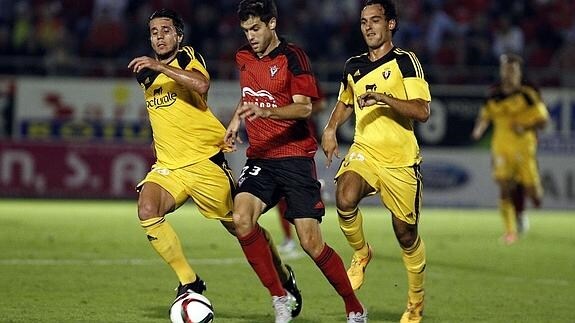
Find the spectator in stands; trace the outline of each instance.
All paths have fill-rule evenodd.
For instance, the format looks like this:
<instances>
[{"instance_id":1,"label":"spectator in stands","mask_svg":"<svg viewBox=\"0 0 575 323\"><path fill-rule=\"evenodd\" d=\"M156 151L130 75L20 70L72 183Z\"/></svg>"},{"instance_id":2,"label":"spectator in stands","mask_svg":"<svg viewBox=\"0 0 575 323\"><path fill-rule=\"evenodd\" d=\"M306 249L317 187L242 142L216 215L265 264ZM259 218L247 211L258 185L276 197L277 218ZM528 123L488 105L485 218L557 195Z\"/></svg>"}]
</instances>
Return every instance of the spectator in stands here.
<instances>
[{"instance_id":1,"label":"spectator in stands","mask_svg":"<svg viewBox=\"0 0 575 323\"><path fill-rule=\"evenodd\" d=\"M116 19L116 14L110 9L103 8L100 14L96 15L92 24L89 35L84 44L85 48L88 52L98 56L109 57L116 57L120 55L127 41L127 37L125 31L125 26L121 20Z\"/></svg>"},{"instance_id":2,"label":"spectator in stands","mask_svg":"<svg viewBox=\"0 0 575 323\"><path fill-rule=\"evenodd\" d=\"M513 53L519 55L524 55L524 35L522 30L517 25L513 24L510 17L505 14L501 14L498 19L498 23L494 34L493 49L493 53L497 58L506 53Z\"/></svg>"}]
</instances>

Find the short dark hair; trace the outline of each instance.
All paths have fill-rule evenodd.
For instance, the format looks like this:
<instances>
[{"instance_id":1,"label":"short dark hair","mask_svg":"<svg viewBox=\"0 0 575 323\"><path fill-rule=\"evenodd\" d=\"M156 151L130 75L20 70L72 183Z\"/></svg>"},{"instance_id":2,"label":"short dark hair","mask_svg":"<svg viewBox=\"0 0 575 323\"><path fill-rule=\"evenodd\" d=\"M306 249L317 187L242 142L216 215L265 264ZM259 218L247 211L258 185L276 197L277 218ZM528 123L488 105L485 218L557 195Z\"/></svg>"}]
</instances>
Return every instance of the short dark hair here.
<instances>
[{"instance_id":1,"label":"short dark hair","mask_svg":"<svg viewBox=\"0 0 575 323\"><path fill-rule=\"evenodd\" d=\"M167 18L171 19L174 26L176 30L176 32L179 36L183 36L184 34L184 23L182 18L174 11L170 9L166 9L164 8L156 11L150 16L148 21L149 23L152 19L159 18Z\"/></svg>"},{"instance_id":2,"label":"short dark hair","mask_svg":"<svg viewBox=\"0 0 575 323\"><path fill-rule=\"evenodd\" d=\"M272 18L277 18L278 16L277 6L273 0L242 0L238 6L238 17L241 22L248 20L251 16L255 17L259 17L261 21L267 24Z\"/></svg>"},{"instance_id":3,"label":"short dark hair","mask_svg":"<svg viewBox=\"0 0 575 323\"><path fill-rule=\"evenodd\" d=\"M370 5L380 4L384 9L384 13L387 20L395 20L395 27L392 31L392 36L398 29L399 31L399 22L397 12L396 4L394 0L366 0L364 3L364 7Z\"/></svg>"}]
</instances>

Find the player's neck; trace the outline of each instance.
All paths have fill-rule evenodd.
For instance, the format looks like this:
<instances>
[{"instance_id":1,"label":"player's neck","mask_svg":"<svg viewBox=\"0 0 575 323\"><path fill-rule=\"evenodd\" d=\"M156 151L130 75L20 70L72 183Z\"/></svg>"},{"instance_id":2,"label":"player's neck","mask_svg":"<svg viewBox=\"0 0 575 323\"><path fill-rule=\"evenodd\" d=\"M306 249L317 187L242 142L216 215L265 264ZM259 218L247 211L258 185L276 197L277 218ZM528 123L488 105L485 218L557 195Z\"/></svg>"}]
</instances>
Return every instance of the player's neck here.
<instances>
[{"instance_id":1,"label":"player's neck","mask_svg":"<svg viewBox=\"0 0 575 323\"><path fill-rule=\"evenodd\" d=\"M156 59L162 63L166 64L172 61L175 57L177 53L178 49L178 47L171 52L161 55L156 54Z\"/></svg>"},{"instance_id":2,"label":"player's neck","mask_svg":"<svg viewBox=\"0 0 575 323\"><path fill-rule=\"evenodd\" d=\"M279 37L274 33L272 39L264 52L260 53L257 54L259 58L265 57L266 56L272 51L279 46L280 42Z\"/></svg>"},{"instance_id":3,"label":"player's neck","mask_svg":"<svg viewBox=\"0 0 575 323\"><path fill-rule=\"evenodd\" d=\"M516 91L520 89L521 85L521 83L511 82L502 82L502 89L504 93L511 93Z\"/></svg>"},{"instance_id":4,"label":"player's neck","mask_svg":"<svg viewBox=\"0 0 575 323\"><path fill-rule=\"evenodd\" d=\"M389 42L385 42L380 46L376 48L370 48L369 51L369 58L371 61L375 61L381 58L387 54L392 50L394 46L392 42L388 41Z\"/></svg>"}]
</instances>

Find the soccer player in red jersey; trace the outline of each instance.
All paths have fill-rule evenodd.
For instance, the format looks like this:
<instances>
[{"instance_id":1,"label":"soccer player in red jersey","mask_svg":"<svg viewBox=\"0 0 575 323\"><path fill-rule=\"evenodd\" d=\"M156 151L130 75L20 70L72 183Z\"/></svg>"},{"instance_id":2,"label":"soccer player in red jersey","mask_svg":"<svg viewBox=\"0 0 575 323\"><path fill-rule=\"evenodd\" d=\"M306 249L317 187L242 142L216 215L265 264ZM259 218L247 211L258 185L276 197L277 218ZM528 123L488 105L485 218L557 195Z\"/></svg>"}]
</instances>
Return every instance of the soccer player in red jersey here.
<instances>
[{"instance_id":1,"label":"soccer player in red jersey","mask_svg":"<svg viewBox=\"0 0 575 323\"><path fill-rule=\"evenodd\" d=\"M285 197L287 204L286 218L294 224L302 248L314 261L344 301L349 322L367 322L367 312L357 298L348 280L343 262L339 255L323 241L319 225L325 212L324 205L320 195L320 184L317 179L314 159L317 143L307 122L312 110L312 100L318 97L318 91L308 58L302 49L279 38L276 33L277 11L275 3L271 0L244 0L239 3L238 14L241 27L249 43L237 51L236 62L239 70L242 96L226 132L225 141L231 145L235 145L242 118L245 122L249 143L246 163L238 181L238 193L234 199L233 218L239 242L248 261L272 297L276 323L290 322L295 315L292 310L298 302L289 291L283 288L276 271L265 239L257 222L262 213L275 206L281 197Z\"/></svg>"}]
</instances>

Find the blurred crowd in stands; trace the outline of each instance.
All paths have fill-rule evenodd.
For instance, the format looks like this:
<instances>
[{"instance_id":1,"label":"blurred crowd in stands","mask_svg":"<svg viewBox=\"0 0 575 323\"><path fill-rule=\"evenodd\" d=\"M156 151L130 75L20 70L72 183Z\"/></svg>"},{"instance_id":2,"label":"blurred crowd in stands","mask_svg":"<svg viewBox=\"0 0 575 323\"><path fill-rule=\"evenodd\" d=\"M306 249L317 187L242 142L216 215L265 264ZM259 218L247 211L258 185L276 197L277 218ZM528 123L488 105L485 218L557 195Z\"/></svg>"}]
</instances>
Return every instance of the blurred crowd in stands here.
<instances>
[{"instance_id":1,"label":"blurred crowd in stands","mask_svg":"<svg viewBox=\"0 0 575 323\"><path fill-rule=\"evenodd\" d=\"M235 75L233 60L236 49L245 42L236 17L237 0L0 0L0 74L9 75L31 74L42 75L130 76L126 66L132 57L149 54L147 19L154 10L165 7L177 10L186 21L186 41L204 55L213 78L233 79ZM504 52L513 52L524 56L528 70L535 74L541 85L558 86L575 86L575 0L400 0L399 5L400 12L399 29L395 36L395 45L415 51L425 67L430 82L445 84L477 84L491 81L498 76L485 71L496 71L497 57ZM321 81L337 81L347 57L366 51L359 28L359 15L363 0L276 0L279 11L279 33L287 39L296 42L306 49Z\"/></svg>"}]
</instances>

